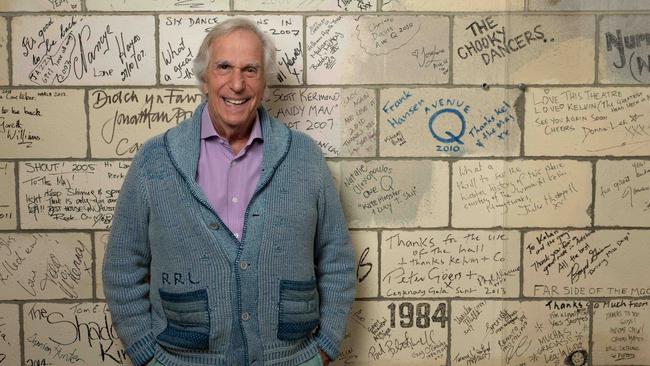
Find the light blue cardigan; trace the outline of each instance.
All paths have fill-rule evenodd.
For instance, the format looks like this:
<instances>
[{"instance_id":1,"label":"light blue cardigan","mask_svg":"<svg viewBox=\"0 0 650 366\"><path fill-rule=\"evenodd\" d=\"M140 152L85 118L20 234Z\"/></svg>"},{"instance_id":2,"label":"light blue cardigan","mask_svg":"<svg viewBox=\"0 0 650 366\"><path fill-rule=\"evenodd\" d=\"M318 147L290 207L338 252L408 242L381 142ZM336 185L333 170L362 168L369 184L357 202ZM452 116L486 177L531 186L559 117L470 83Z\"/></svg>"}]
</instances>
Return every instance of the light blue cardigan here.
<instances>
[{"instance_id":1,"label":"light blue cardigan","mask_svg":"<svg viewBox=\"0 0 650 366\"><path fill-rule=\"evenodd\" d=\"M119 196L103 267L104 290L115 327L133 364L142 365L154 356L166 366L189 365L296 365L313 357L322 348L333 360L338 353L354 294L354 255L340 201L325 161L319 149L309 137L288 128L270 117L262 107L258 111L262 127L264 153L260 180L246 212L241 245L219 218L195 180L199 153L201 104L190 119L145 143L133 160Z\"/></svg>"}]
</instances>

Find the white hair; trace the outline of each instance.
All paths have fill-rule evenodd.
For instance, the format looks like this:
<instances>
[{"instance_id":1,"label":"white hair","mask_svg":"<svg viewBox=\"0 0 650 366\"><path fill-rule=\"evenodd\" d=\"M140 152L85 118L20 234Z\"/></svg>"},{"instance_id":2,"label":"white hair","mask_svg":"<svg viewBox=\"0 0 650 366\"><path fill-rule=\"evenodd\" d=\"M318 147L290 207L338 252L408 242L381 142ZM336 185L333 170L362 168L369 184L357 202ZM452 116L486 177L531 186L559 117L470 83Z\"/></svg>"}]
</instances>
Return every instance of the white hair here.
<instances>
[{"instance_id":1,"label":"white hair","mask_svg":"<svg viewBox=\"0 0 650 366\"><path fill-rule=\"evenodd\" d=\"M193 62L193 71L202 92L202 86L205 81L206 74L210 59L212 41L219 37L227 35L237 30L244 30L249 31L256 35L261 42L262 46L263 60L263 69L266 85L271 84L277 72L276 59L276 48L273 39L266 33L260 30L254 22L248 19L239 17L234 17L219 23L212 28L205 37Z\"/></svg>"}]
</instances>

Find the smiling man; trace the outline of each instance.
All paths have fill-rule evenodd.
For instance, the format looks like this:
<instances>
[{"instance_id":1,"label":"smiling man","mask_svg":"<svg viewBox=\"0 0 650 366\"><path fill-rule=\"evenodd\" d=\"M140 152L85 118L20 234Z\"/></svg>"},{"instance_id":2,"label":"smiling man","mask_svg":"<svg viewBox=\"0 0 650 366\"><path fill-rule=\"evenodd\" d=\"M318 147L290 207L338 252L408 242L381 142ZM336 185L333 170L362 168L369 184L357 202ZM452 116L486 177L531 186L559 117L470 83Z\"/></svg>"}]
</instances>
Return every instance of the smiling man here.
<instances>
[{"instance_id":1,"label":"smiling man","mask_svg":"<svg viewBox=\"0 0 650 366\"><path fill-rule=\"evenodd\" d=\"M304 134L291 130L270 116L261 105L269 78L274 77L275 47L271 39L247 19L233 18L214 27L205 37L194 62L194 71L207 101L198 106L192 118L145 143L134 159L121 191L114 217L103 268L104 289L114 325L134 365L326 365L337 356L354 294L354 256L337 192L318 146Z\"/></svg>"}]
</instances>

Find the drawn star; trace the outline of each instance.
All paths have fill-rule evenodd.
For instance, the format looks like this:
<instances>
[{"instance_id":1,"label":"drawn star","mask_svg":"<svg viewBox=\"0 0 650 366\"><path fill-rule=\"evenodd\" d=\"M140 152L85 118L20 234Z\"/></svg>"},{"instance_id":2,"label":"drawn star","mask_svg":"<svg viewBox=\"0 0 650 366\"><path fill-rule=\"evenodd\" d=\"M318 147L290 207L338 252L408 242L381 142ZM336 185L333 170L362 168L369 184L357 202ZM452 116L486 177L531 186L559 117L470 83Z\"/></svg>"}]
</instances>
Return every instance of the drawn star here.
<instances>
[{"instance_id":1,"label":"drawn star","mask_svg":"<svg viewBox=\"0 0 650 366\"><path fill-rule=\"evenodd\" d=\"M536 322L535 328L538 330L536 331L542 333L543 331L543 323Z\"/></svg>"},{"instance_id":2,"label":"drawn star","mask_svg":"<svg viewBox=\"0 0 650 366\"><path fill-rule=\"evenodd\" d=\"M635 114L629 115L631 119L631 122L636 122L638 118L644 116L639 114L633 113Z\"/></svg>"},{"instance_id":3,"label":"drawn star","mask_svg":"<svg viewBox=\"0 0 650 366\"><path fill-rule=\"evenodd\" d=\"M537 354L533 353L533 355L532 353L530 357L529 357L531 362L536 362L538 358Z\"/></svg>"}]
</instances>

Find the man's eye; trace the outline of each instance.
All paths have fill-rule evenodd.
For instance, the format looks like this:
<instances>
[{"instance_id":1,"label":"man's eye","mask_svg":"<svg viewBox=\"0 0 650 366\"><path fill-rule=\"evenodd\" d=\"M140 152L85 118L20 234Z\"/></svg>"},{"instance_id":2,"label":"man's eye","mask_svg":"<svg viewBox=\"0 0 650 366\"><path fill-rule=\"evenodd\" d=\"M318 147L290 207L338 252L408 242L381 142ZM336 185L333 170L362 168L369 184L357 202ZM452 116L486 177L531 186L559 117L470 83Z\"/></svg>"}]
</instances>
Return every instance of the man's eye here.
<instances>
[{"instance_id":1,"label":"man's eye","mask_svg":"<svg viewBox=\"0 0 650 366\"><path fill-rule=\"evenodd\" d=\"M229 65L225 64L217 64L216 67L217 70L227 70L229 69Z\"/></svg>"},{"instance_id":2,"label":"man's eye","mask_svg":"<svg viewBox=\"0 0 650 366\"><path fill-rule=\"evenodd\" d=\"M256 74L257 72L257 68L251 67L249 67L244 70L244 71L251 74Z\"/></svg>"}]
</instances>

